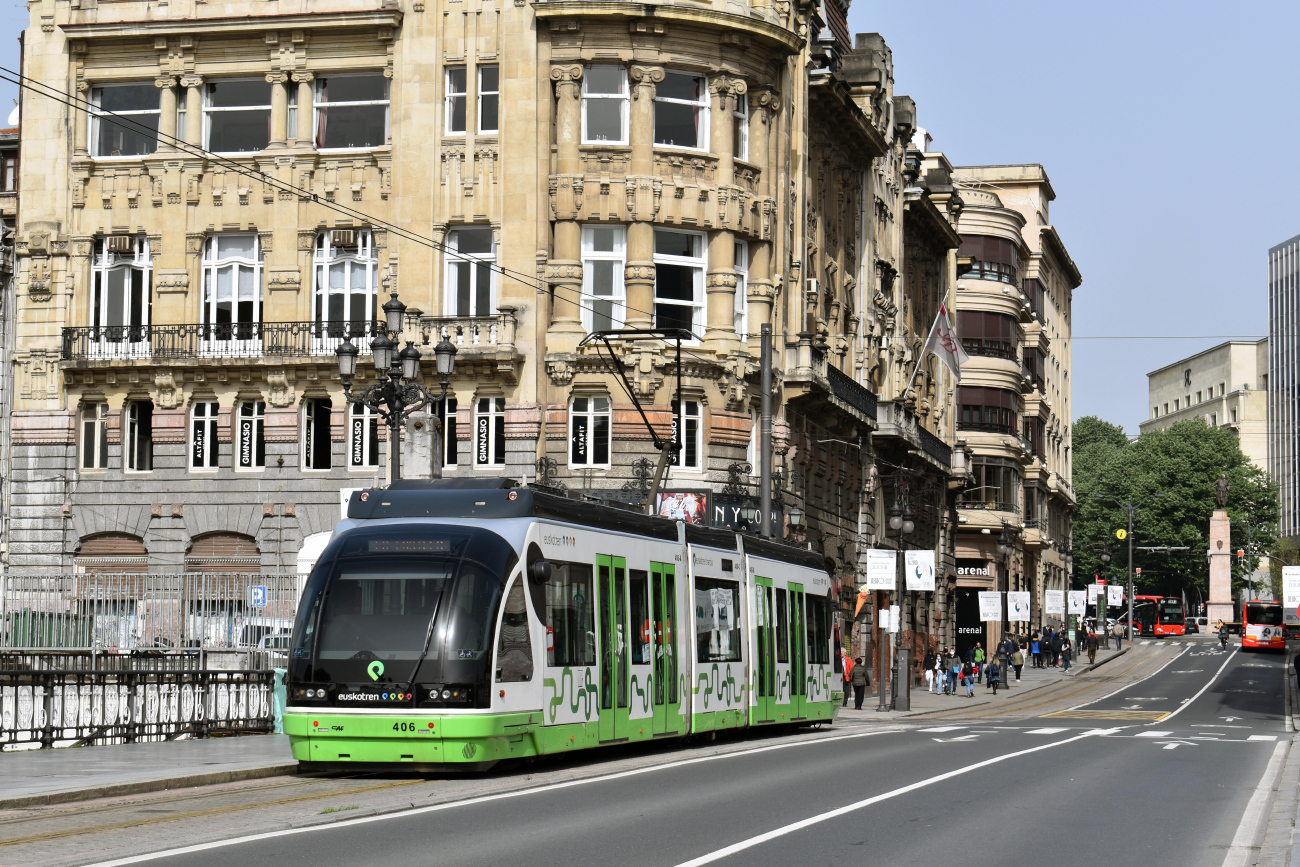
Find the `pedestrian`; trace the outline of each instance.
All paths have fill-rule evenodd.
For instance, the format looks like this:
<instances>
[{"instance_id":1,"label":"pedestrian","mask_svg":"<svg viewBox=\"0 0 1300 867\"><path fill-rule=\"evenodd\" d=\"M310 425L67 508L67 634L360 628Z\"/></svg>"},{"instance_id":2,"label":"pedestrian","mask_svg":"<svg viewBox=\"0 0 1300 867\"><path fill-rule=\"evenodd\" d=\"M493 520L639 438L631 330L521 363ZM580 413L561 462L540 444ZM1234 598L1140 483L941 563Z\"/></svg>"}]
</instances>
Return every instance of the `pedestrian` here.
<instances>
[{"instance_id":1,"label":"pedestrian","mask_svg":"<svg viewBox=\"0 0 1300 867\"><path fill-rule=\"evenodd\" d=\"M935 669L936 667L936 655L933 650L929 650L924 658L923 664L924 674L928 692L936 692L936 687Z\"/></svg>"},{"instance_id":2,"label":"pedestrian","mask_svg":"<svg viewBox=\"0 0 1300 867\"><path fill-rule=\"evenodd\" d=\"M1033 663L1033 667L1037 668L1041 667L1041 646L1040 641L1036 633L1031 638L1030 646Z\"/></svg>"},{"instance_id":3,"label":"pedestrian","mask_svg":"<svg viewBox=\"0 0 1300 867\"><path fill-rule=\"evenodd\" d=\"M949 694L949 673L951 656L949 647L943 646L936 663L938 680L943 694Z\"/></svg>"},{"instance_id":4,"label":"pedestrian","mask_svg":"<svg viewBox=\"0 0 1300 867\"><path fill-rule=\"evenodd\" d=\"M974 673L972 664L968 661L962 668L961 673L963 682L966 687L967 693L967 697L973 697L974 693Z\"/></svg>"},{"instance_id":5,"label":"pedestrian","mask_svg":"<svg viewBox=\"0 0 1300 867\"><path fill-rule=\"evenodd\" d=\"M950 675L952 686L952 696L956 695L959 682L964 683L961 674L964 663L954 655Z\"/></svg>"},{"instance_id":6,"label":"pedestrian","mask_svg":"<svg viewBox=\"0 0 1300 867\"><path fill-rule=\"evenodd\" d=\"M1052 637L1051 648L1052 659L1051 664L1054 667L1060 664L1061 654L1063 646L1062 637L1060 632L1055 632Z\"/></svg>"},{"instance_id":7,"label":"pedestrian","mask_svg":"<svg viewBox=\"0 0 1300 867\"><path fill-rule=\"evenodd\" d=\"M851 677L851 682L854 692L855 710L861 710L865 697L866 689L870 682L868 672L860 656L855 661Z\"/></svg>"},{"instance_id":8,"label":"pedestrian","mask_svg":"<svg viewBox=\"0 0 1300 867\"><path fill-rule=\"evenodd\" d=\"M854 660L847 655L843 657L843 707L847 707L852 684L851 675L852 670L855 665Z\"/></svg>"},{"instance_id":9,"label":"pedestrian","mask_svg":"<svg viewBox=\"0 0 1300 867\"><path fill-rule=\"evenodd\" d=\"M988 666L990 673L989 686L992 690L996 697L1000 679L1000 667L995 659Z\"/></svg>"},{"instance_id":10,"label":"pedestrian","mask_svg":"<svg viewBox=\"0 0 1300 867\"><path fill-rule=\"evenodd\" d=\"M1062 646L1061 653L1061 660L1063 667L1063 673L1068 674L1070 661L1072 653L1072 646L1070 642L1066 641Z\"/></svg>"},{"instance_id":11,"label":"pedestrian","mask_svg":"<svg viewBox=\"0 0 1300 867\"><path fill-rule=\"evenodd\" d=\"M1115 649L1117 652L1121 650L1122 640L1122 626L1118 621L1113 628L1113 636L1115 644Z\"/></svg>"},{"instance_id":12,"label":"pedestrian","mask_svg":"<svg viewBox=\"0 0 1300 867\"><path fill-rule=\"evenodd\" d=\"M976 682L980 679L981 673L985 666L986 658L985 652L981 643L977 642L974 653L973 660L973 672Z\"/></svg>"},{"instance_id":13,"label":"pedestrian","mask_svg":"<svg viewBox=\"0 0 1300 867\"><path fill-rule=\"evenodd\" d=\"M1095 660L1099 647L1099 640L1095 629L1089 631L1087 638L1087 650L1089 661L1089 665L1095 664Z\"/></svg>"},{"instance_id":14,"label":"pedestrian","mask_svg":"<svg viewBox=\"0 0 1300 867\"><path fill-rule=\"evenodd\" d=\"M1295 670L1297 678L1297 688L1300 688L1300 652L1293 659L1293 666Z\"/></svg>"},{"instance_id":15,"label":"pedestrian","mask_svg":"<svg viewBox=\"0 0 1300 867\"><path fill-rule=\"evenodd\" d=\"M1017 648L1011 657L1012 663L1014 668L1016 681L1019 682L1021 678L1021 673L1024 662L1024 655L1023 651Z\"/></svg>"}]
</instances>

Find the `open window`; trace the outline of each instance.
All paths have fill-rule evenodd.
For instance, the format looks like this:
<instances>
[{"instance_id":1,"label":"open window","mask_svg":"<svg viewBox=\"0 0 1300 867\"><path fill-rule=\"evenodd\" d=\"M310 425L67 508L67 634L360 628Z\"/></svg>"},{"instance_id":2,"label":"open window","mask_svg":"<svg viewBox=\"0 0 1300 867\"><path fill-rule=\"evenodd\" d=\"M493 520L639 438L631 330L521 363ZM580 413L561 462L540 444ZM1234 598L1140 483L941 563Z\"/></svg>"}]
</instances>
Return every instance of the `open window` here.
<instances>
[{"instance_id":1,"label":"open window","mask_svg":"<svg viewBox=\"0 0 1300 867\"><path fill-rule=\"evenodd\" d=\"M127 422L125 442L126 469L136 472L150 472L153 468L153 446L152 425L153 405L151 401L130 401L127 407Z\"/></svg>"},{"instance_id":2,"label":"open window","mask_svg":"<svg viewBox=\"0 0 1300 867\"><path fill-rule=\"evenodd\" d=\"M326 471L332 469L332 450L330 426L332 407L330 398L314 398L304 402L303 467L308 470Z\"/></svg>"}]
</instances>

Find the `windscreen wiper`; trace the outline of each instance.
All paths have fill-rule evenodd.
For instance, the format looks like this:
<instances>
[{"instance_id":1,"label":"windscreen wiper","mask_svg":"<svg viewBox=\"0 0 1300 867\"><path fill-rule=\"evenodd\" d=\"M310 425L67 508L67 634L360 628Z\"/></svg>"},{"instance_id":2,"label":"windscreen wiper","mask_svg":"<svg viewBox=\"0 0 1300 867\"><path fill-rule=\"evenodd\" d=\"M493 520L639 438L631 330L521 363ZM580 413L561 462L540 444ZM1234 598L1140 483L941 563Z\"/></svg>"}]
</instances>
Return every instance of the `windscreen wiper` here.
<instances>
[{"instance_id":1,"label":"windscreen wiper","mask_svg":"<svg viewBox=\"0 0 1300 867\"><path fill-rule=\"evenodd\" d=\"M419 670L428 654L436 624L437 615L440 609L441 599L445 592L440 593L431 614L422 651L416 660L406 687L405 692L411 693Z\"/></svg>"}]
</instances>

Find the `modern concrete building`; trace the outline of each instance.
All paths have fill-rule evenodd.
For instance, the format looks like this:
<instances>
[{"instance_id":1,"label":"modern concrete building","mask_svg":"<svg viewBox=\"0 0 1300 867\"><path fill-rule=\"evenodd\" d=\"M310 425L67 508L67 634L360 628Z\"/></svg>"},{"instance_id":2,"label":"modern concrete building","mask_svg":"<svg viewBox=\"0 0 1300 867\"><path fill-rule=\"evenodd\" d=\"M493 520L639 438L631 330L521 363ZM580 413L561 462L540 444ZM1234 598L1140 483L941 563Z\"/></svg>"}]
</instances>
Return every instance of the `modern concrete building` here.
<instances>
[{"instance_id":1,"label":"modern concrete building","mask_svg":"<svg viewBox=\"0 0 1300 867\"><path fill-rule=\"evenodd\" d=\"M1300 537L1300 399L1300 236L1296 236L1270 249L1268 255L1269 325L1269 356L1265 389L1268 394L1268 468L1280 491L1281 509L1280 534L1285 537Z\"/></svg>"},{"instance_id":2,"label":"modern concrete building","mask_svg":"<svg viewBox=\"0 0 1300 867\"><path fill-rule=\"evenodd\" d=\"M1042 165L1021 165L958 167L953 171L965 204L958 226L962 241L958 260L957 329L970 361L964 365L958 396L957 448L966 451L972 477L958 500L957 566L957 625L962 641L998 639L998 624L985 625L979 618L976 593L981 589L1030 592L1029 622L1010 623L1012 630L1027 631L1064 618L1045 613L1046 590L1066 590L1071 566L1069 544L1075 500L1071 479L1071 350L1072 294L1083 279L1048 217L1055 193Z\"/></svg>"},{"instance_id":3,"label":"modern concrete building","mask_svg":"<svg viewBox=\"0 0 1300 867\"><path fill-rule=\"evenodd\" d=\"M1209 425L1233 430L1238 436L1242 450L1251 461L1263 471L1269 472L1267 435L1268 431L1269 339L1255 341L1229 341L1163 367L1148 374L1150 417L1140 424L1140 431L1163 430L1180 421L1199 418Z\"/></svg>"}]
</instances>

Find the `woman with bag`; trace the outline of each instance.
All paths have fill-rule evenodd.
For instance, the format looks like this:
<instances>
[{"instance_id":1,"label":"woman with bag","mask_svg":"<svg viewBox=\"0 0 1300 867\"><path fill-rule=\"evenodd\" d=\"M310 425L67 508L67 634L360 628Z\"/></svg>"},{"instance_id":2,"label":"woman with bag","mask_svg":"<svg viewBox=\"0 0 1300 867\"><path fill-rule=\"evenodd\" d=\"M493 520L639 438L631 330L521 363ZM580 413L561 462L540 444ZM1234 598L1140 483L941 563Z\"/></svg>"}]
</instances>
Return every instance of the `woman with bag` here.
<instances>
[{"instance_id":1,"label":"woman with bag","mask_svg":"<svg viewBox=\"0 0 1300 867\"><path fill-rule=\"evenodd\" d=\"M962 678L962 682L966 687L968 697L974 697L974 673L972 664L968 662L963 665L961 670Z\"/></svg>"},{"instance_id":2,"label":"woman with bag","mask_svg":"<svg viewBox=\"0 0 1300 867\"><path fill-rule=\"evenodd\" d=\"M1012 657L1012 663L1014 668L1016 681L1019 682L1021 678L1021 673L1025 659L1023 650L1017 648Z\"/></svg>"}]
</instances>

